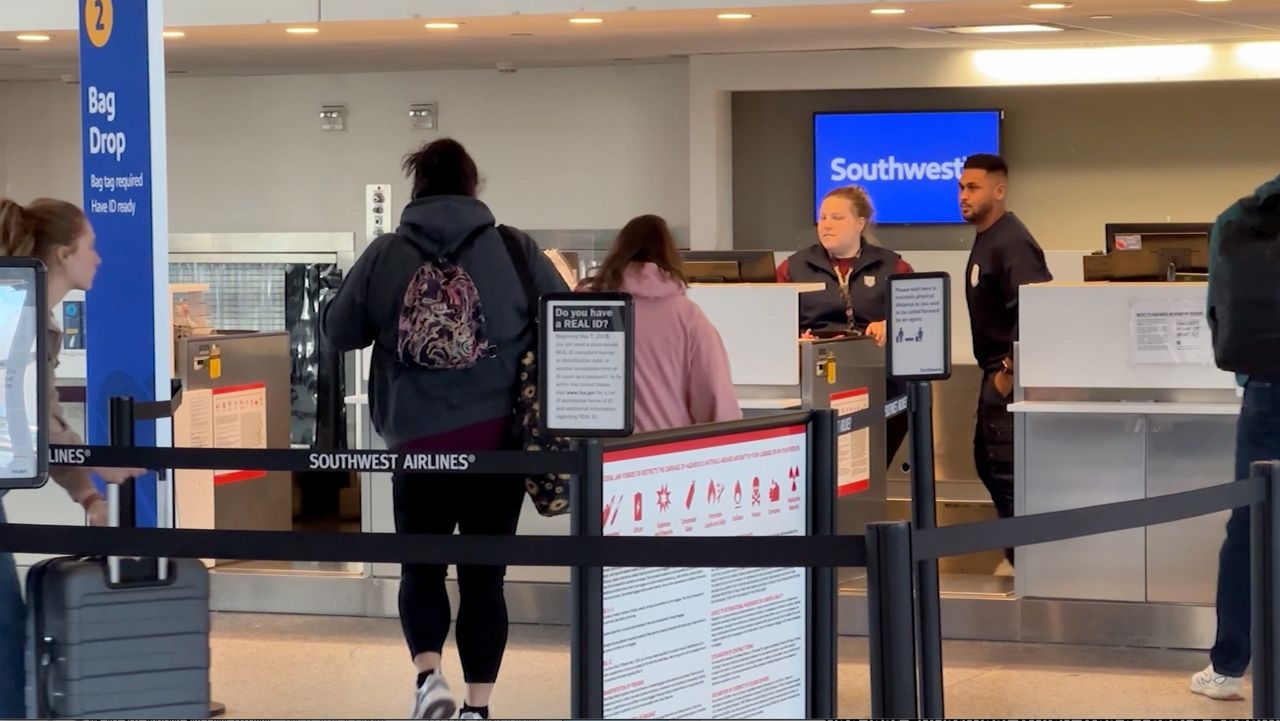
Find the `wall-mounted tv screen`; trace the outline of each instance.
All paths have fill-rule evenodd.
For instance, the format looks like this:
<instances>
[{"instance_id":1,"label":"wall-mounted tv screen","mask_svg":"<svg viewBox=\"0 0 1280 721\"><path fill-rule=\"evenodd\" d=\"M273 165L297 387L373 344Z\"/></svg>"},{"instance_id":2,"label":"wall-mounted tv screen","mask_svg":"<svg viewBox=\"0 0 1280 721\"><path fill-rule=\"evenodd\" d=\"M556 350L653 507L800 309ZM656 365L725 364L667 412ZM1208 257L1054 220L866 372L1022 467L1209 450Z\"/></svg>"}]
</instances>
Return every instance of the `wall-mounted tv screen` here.
<instances>
[{"instance_id":1,"label":"wall-mounted tv screen","mask_svg":"<svg viewBox=\"0 0 1280 721\"><path fill-rule=\"evenodd\" d=\"M966 157L979 153L999 153L1002 110L875 113L819 113L814 115L815 219L823 197L832 189L852 184L867 188L875 208L875 221L881 224L944 224L964 222L958 206L958 182Z\"/></svg>"}]
</instances>

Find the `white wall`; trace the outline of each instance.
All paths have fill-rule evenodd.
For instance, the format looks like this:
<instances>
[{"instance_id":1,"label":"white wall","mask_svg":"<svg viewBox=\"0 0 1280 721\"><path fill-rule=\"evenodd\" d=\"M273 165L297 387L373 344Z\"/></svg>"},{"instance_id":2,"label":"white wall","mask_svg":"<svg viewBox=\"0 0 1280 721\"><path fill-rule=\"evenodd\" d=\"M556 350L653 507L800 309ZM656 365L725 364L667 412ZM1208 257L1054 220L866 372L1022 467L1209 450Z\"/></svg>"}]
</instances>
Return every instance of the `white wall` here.
<instances>
[{"instance_id":1,"label":"white wall","mask_svg":"<svg viewBox=\"0 0 1280 721\"><path fill-rule=\"evenodd\" d=\"M660 213L682 228L689 220L687 66L645 65L631 67L528 69L509 76L488 70L351 75L172 79L168 86L168 115L171 231L176 232L239 232L348 231L363 235L363 187L368 183L392 181L395 204L402 205L410 190L399 166L404 154L442 134L460 139L474 155L486 180L482 196L504 223L542 230L618 228L636 213ZM0 148L8 148L1 164L9 168L5 192L23 201L39 195L81 197L78 87L55 83L0 83L6 101L0 105ZM439 103L441 134L415 133L409 129L408 104L429 99ZM346 104L349 114L347 132L325 133L318 128L321 104Z\"/></svg>"},{"instance_id":2,"label":"white wall","mask_svg":"<svg viewBox=\"0 0 1280 721\"><path fill-rule=\"evenodd\" d=\"M82 196L80 173L80 129L77 87L56 83L11 83L0 83L0 94L5 102L0 102L0 154L0 163L5 169L3 192L6 196L25 203L37 197L47 196L80 200Z\"/></svg>"}]
</instances>

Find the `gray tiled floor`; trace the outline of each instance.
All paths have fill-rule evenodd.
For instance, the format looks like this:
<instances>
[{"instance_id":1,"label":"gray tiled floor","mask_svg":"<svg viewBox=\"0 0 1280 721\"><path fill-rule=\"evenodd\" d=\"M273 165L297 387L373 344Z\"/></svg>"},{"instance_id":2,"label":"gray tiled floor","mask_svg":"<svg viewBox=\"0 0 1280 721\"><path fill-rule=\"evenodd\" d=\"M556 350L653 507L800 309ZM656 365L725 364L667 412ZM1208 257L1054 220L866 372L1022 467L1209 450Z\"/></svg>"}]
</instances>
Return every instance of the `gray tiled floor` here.
<instances>
[{"instance_id":1,"label":"gray tiled floor","mask_svg":"<svg viewBox=\"0 0 1280 721\"><path fill-rule=\"evenodd\" d=\"M379 619L220 614L215 617L213 640L213 693L234 718L400 718L408 711L412 673L396 620ZM1200 652L955 642L945 647L948 716L960 718L1207 718L1248 718L1249 703L1222 703L1196 697L1186 692L1186 679L1207 662ZM568 628L515 625L493 708L496 714L526 718L565 718L568 712ZM866 640L842 638L840 648L840 716L865 717L869 712ZM449 678L461 679L455 650L446 651L445 671Z\"/></svg>"}]
</instances>

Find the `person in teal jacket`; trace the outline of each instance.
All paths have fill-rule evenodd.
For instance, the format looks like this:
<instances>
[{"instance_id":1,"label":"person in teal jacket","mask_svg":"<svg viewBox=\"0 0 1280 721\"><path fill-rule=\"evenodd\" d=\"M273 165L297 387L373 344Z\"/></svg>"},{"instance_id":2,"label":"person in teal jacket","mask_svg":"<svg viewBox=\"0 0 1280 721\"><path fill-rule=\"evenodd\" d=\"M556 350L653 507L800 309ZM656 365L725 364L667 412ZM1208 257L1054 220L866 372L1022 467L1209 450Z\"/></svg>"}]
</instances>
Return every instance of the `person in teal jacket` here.
<instances>
[{"instance_id":1,"label":"person in teal jacket","mask_svg":"<svg viewBox=\"0 0 1280 721\"><path fill-rule=\"evenodd\" d=\"M1226 530L1226 536L1221 549L1216 603L1217 609L1217 632L1209 667L1192 676L1190 691L1218 700L1243 700L1243 677L1250 662L1251 642L1250 551L1250 507L1233 509ZM1239 376L1239 381L1245 390L1237 429L1235 479L1248 479L1252 463L1280 458L1280 377ZM1219 216L1210 234L1210 259L1215 257L1225 228L1231 223L1242 220L1245 211L1240 203L1235 203ZM1280 176L1256 189L1255 195L1263 212L1280 213ZM1209 270L1209 297L1212 303L1215 274L1212 261ZM1275 268L1276 275L1280 278L1280 268Z\"/></svg>"}]
</instances>

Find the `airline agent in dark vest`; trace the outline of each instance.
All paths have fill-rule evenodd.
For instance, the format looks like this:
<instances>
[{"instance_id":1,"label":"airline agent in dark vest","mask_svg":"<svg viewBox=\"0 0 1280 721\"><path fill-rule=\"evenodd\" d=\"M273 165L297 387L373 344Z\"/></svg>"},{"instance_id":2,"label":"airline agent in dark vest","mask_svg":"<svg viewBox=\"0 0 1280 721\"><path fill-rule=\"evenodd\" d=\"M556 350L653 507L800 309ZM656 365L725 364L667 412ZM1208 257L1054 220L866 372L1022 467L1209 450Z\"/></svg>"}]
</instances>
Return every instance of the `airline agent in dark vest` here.
<instances>
[{"instance_id":1,"label":"airline agent in dark vest","mask_svg":"<svg viewBox=\"0 0 1280 721\"><path fill-rule=\"evenodd\" d=\"M895 252L871 243L864 237L874 212L869 196L862 187L848 186L833 190L823 199L817 225L818 243L791 256L778 269L778 282L825 283L825 291L800 294L799 329L803 338L832 337L854 334L867 334L880 346L885 345L888 302L888 280L891 275L914 272L912 267ZM907 434L907 416L901 413L886 423L887 457L890 463ZM887 398L899 397L906 391L893 381L887 381Z\"/></svg>"}]
</instances>

